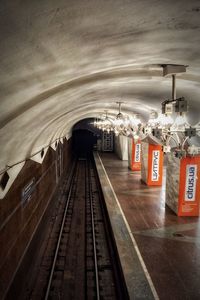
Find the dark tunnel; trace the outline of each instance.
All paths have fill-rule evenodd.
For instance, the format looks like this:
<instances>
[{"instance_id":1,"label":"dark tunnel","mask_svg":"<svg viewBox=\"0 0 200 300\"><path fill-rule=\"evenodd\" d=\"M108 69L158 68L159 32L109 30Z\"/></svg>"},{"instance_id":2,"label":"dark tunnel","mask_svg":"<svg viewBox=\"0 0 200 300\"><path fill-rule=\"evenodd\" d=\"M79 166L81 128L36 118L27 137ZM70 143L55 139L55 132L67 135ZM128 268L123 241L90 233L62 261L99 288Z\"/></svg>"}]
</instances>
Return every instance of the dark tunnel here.
<instances>
[{"instance_id":1,"label":"dark tunnel","mask_svg":"<svg viewBox=\"0 0 200 300\"><path fill-rule=\"evenodd\" d=\"M86 129L79 129L73 131L72 139L72 143L73 151L77 157L82 158L84 158L90 156L93 150L94 149L95 149L97 141L97 135L90 131Z\"/></svg>"}]
</instances>

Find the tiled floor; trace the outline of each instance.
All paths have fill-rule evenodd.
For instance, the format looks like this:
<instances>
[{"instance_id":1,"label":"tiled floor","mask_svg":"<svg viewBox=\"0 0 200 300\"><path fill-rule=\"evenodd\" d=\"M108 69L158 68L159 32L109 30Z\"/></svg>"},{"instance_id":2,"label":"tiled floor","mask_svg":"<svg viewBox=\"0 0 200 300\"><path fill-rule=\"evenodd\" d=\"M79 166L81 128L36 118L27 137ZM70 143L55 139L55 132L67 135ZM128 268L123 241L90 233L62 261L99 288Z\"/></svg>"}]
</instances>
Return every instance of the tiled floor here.
<instances>
[{"instance_id":1,"label":"tiled floor","mask_svg":"<svg viewBox=\"0 0 200 300\"><path fill-rule=\"evenodd\" d=\"M195 217L177 217L169 208L165 206L165 181L162 187L149 187L140 181L140 172L133 172L129 170L127 161L121 161L114 154L104 153L101 158L109 178L137 243L141 254L145 263L160 299L173 300L179 300L189 299L193 300L200 299L200 225L199 218Z\"/></svg>"}]
</instances>

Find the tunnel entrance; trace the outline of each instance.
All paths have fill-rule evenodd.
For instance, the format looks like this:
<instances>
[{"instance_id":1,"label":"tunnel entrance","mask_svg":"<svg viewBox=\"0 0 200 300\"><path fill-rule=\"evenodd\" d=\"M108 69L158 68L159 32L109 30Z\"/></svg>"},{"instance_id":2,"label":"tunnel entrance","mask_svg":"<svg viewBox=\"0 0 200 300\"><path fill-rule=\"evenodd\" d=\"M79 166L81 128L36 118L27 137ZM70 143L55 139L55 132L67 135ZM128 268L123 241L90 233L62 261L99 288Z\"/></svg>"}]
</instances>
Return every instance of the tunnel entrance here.
<instances>
[{"instance_id":1,"label":"tunnel entrance","mask_svg":"<svg viewBox=\"0 0 200 300\"><path fill-rule=\"evenodd\" d=\"M94 118L90 118L88 119L84 119L75 124L72 131L72 138L73 152L79 157L86 157L90 156L93 150L96 150L104 152L113 152L114 150L114 135L113 131L109 132L109 133L105 131L102 132L101 130L94 126L94 122L95 120Z\"/></svg>"},{"instance_id":2,"label":"tunnel entrance","mask_svg":"<svg viewBox=\"0 0 200 300\"><path fill-rule=\"evenodd\" d=\"M92 151L96 149L97 147L97 142L101 137L101 131L98 129L94 127L93 122L94 124L94 119L92 118L87 118L89 119L84 119L75 124L73 128L72 135L72 143L73 151L78 157L82 157L85 158L91 155Z\"/></svg>"},{"instance_id":3,"label":"tunnel entrance","mask_svg":"<svg viewBox=\"0 0 200 300\"><path fill-rule=\"evenodd\" d=\"M82 157L85 158L91 155L92 151L96 148L97 140L97 136L92 132L86 129L79 129L73 131L72 139L73 151L78 157Z\"/></svg>"}]
</instances>

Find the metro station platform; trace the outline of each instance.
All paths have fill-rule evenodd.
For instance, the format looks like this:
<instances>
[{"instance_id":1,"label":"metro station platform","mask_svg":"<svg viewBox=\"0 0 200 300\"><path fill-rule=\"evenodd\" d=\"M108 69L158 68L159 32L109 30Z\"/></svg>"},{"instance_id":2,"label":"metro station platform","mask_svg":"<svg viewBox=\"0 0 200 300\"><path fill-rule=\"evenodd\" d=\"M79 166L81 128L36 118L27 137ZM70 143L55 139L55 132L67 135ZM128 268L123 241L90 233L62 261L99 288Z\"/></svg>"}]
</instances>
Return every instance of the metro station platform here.
<instances>
[{"instance_id":1,"label":"metro station platform","mask_svg":"<svg viewBox=\"0 0 200 300\"><path fill-rule=\"evenodd\" d=\"M200 290L199 286L200 278L200 225L199 218L195 217L177 217L165 204L165 175L162 187L149 187L141 182L140 172L134 172L128 169L128 162L119 160L115 154L111 153L100 153L100 161L103 165L108 177L107 183L103 182L103 192L109 194L112 190L121 210L128 231L133 244L127 243L126 232L123 236L124 225L119 225L117 230L119 231L120 238L124 236L124 241L120 240L119 244L122 250L121 255L127 255L127 252L132 256L133 248L136 256L133 262L136 266L136 269L131 276L131 270L126 270L129 277L128 287L131 291L131 284L136 278L139 271L142 279L145 274L147 286L149 282L150 289L140 291L143 295L142 299L152 299L152 294L155 299L178 300L191 299L193 300L200 299ZM118 215L111 203L106 203L112 215L111 222L115 225ZM131 299L140 299L140 296L134 297L134 292L130 295ZM129 249L124 249L124 245L128 245ZM127 263L126 268L131 268ZM141 267L144 272L141 272ZM111 183L110 187L107 185Z\"/></svg>"}]
</instances>

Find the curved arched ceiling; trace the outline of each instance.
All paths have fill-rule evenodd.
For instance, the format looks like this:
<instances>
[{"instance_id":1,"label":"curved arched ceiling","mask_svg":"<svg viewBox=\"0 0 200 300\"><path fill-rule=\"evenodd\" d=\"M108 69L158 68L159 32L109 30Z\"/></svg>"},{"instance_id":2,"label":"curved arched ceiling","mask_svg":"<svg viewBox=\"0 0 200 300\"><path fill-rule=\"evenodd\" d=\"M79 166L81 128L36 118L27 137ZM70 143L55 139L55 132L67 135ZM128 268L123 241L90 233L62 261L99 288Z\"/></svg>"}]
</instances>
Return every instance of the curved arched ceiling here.
<instances>
[{"instance_id":1,"label":"curved arched ceiling","mask_svg":"<svg viewBox=\"0 0 200 300\"><path fill-rule=\"evenodd\" d=\"M79 120L97 116L107 108L111 114L117 113L117 106L115 102L121 100L125 102L123 108L127 113L138 112L146 119L150 109L160 109L160 103L164 100L171 97L171 78L162 78L162 71L161 64L180 64L189 65L186 73L178 76L177 87L177 96L185 96L189 101L191 118L197 122L199 115L200 69L200 0L131 0L127 1L119 0L44 0L40 1L22 0L2 0L0 4L0 29L1 33L0 52L0 145L0 169L15 162L23 159L58 138L70 134L72 126Z\"/></svg>"}]
</instances>

